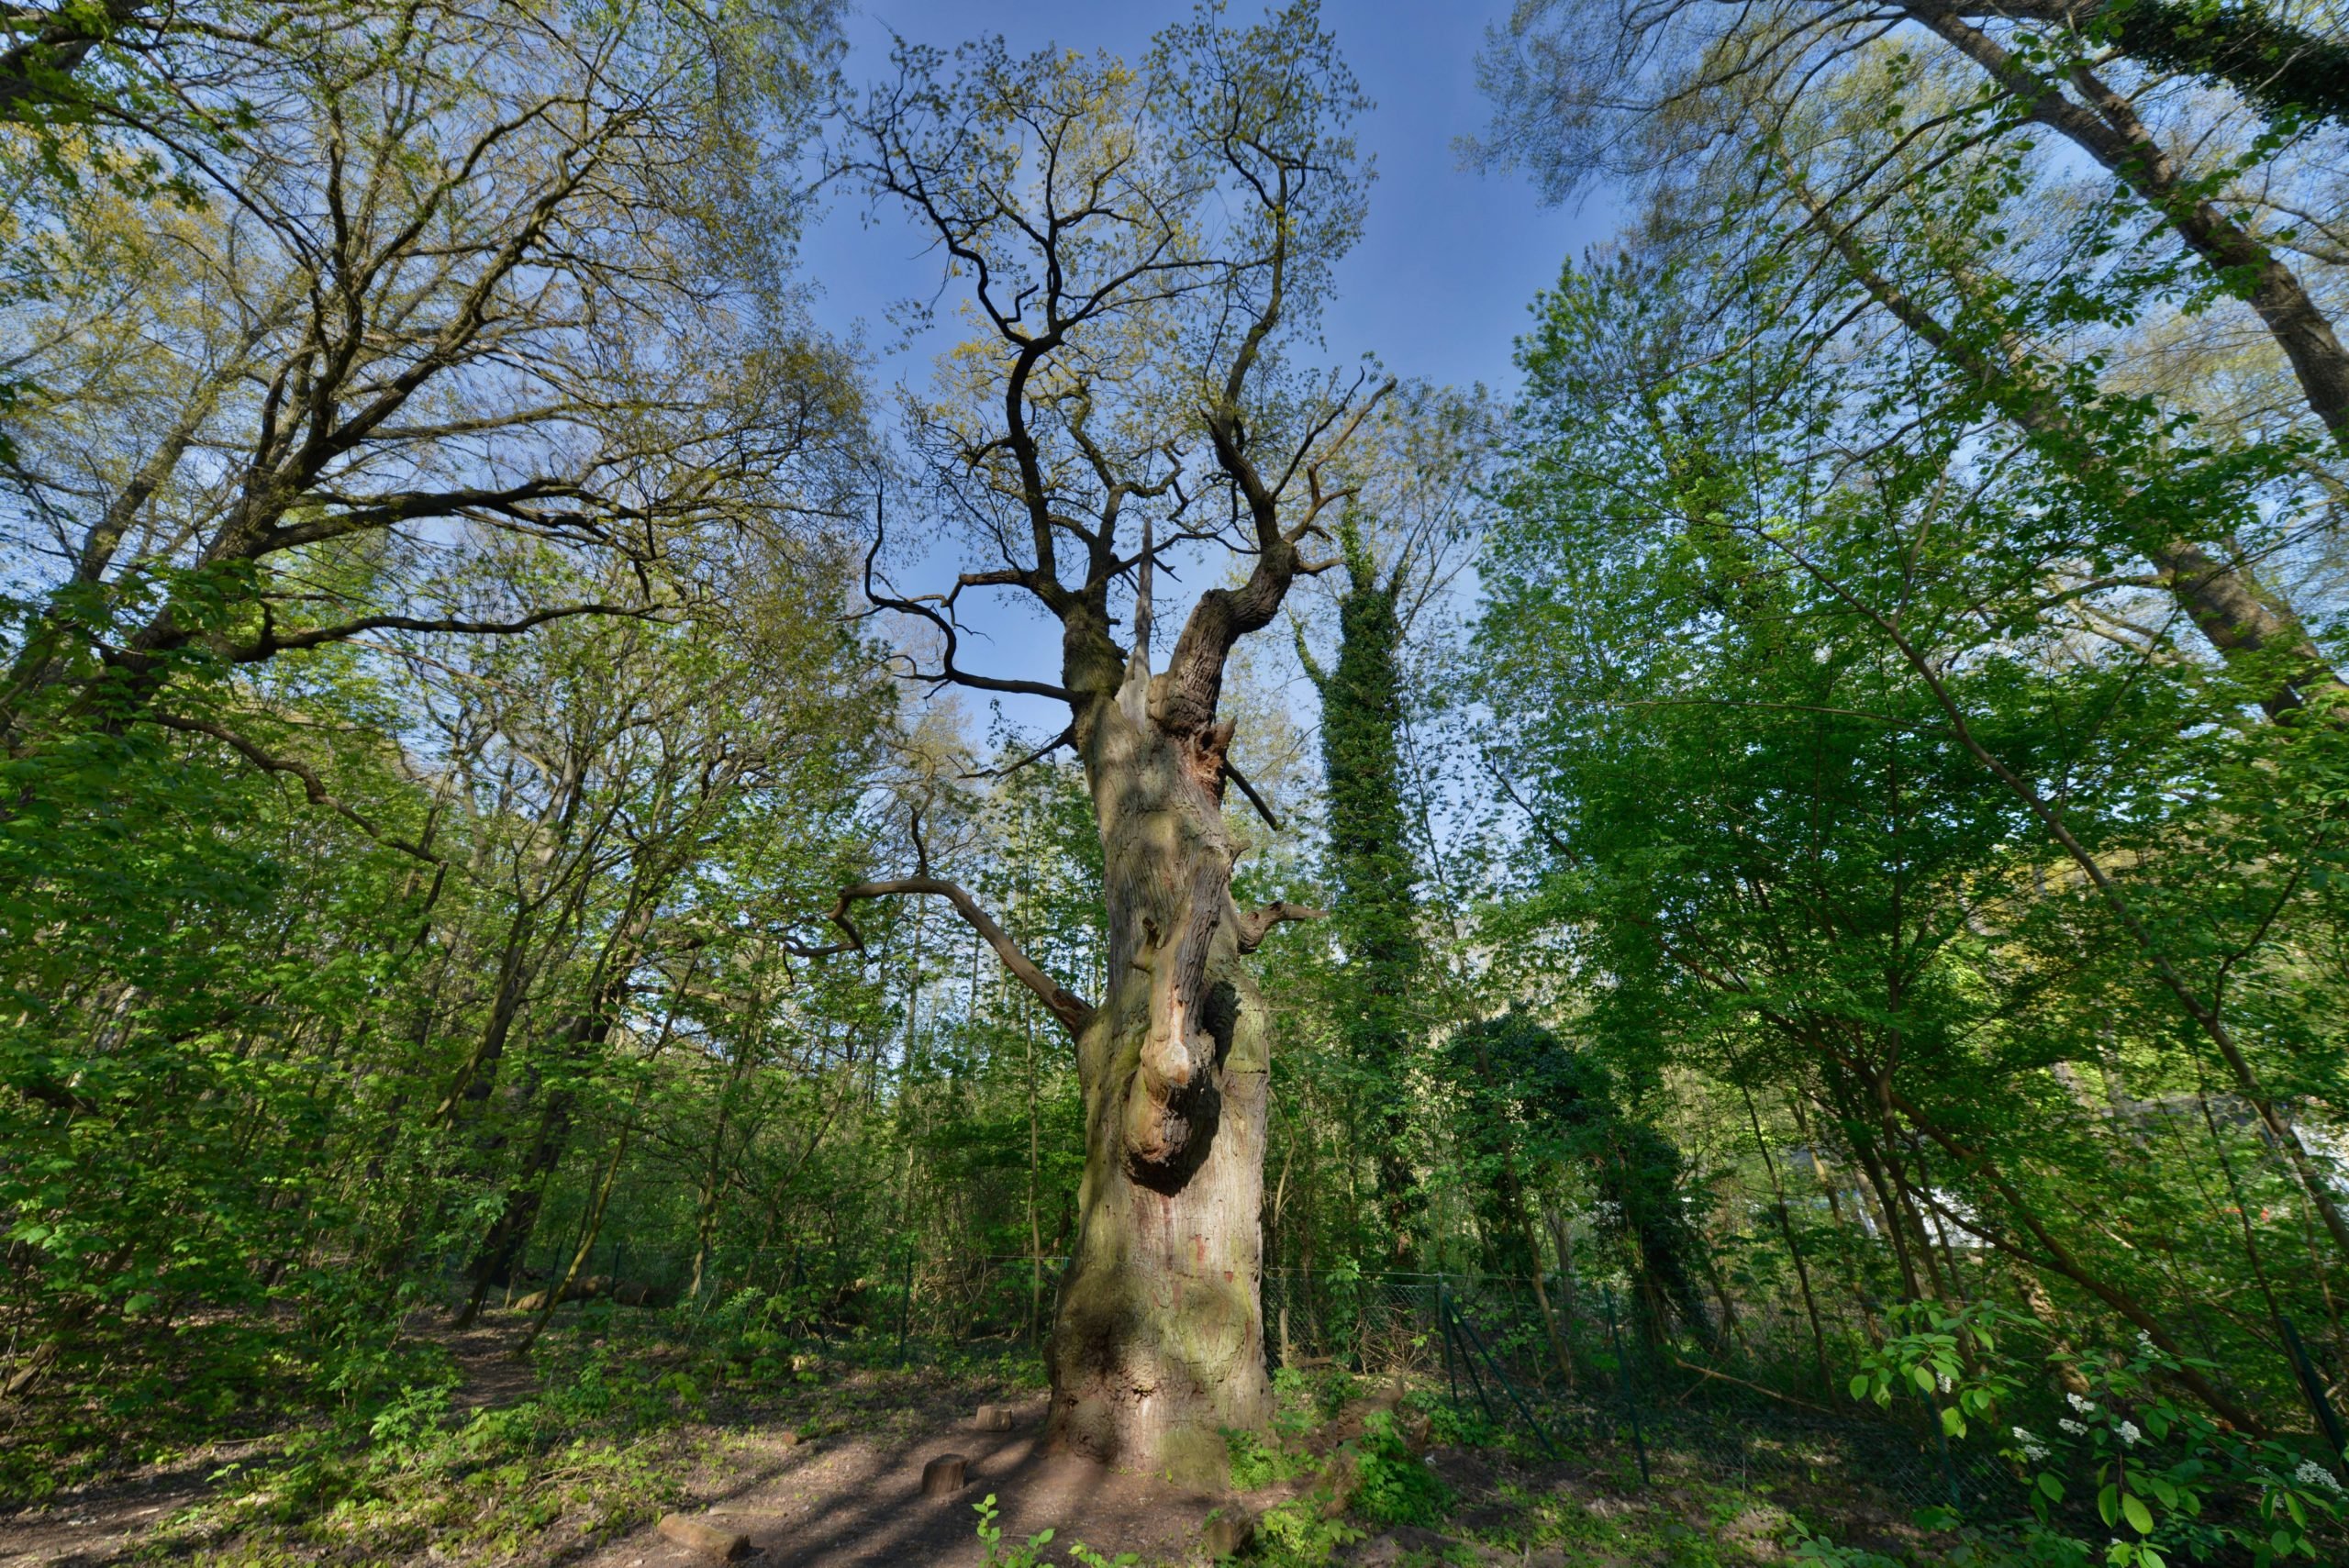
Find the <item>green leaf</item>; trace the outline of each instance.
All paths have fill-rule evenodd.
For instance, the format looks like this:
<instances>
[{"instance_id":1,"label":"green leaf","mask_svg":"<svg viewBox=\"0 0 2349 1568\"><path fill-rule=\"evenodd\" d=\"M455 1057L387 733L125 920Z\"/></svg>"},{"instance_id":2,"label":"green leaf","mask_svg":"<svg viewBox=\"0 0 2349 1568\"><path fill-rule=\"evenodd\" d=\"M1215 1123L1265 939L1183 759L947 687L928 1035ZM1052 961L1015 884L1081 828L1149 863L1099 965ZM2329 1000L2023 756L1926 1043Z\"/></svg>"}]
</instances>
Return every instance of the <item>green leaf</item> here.
<instances>
[{"instance_id":1,"label":"green leaf","mask_svg":"<svg viewBox=\"0 0 2349 1568\"><path fill-rule=\"evenodd\" d=\"M2132 1494L2123 1494L2120 1499L2121 1510L2130 1525L2141 1534L2151 1534L2154 1529L2154 1517L2143 1501Z\"/></svg>"},{"instance_id":2,"label":"green leaf","mask_svg":"<svg viewBox=\"0 0 2349 1568\"><path fill-rule=\"evenodd\" d=\"M2060 1501L2064 1495L2064 1487L2059 1478L2052 1473L2042 1472L2037 1475L2036 1484L2039 1490L2052 1501Z\"/></svg>"},{"instance_id":3,"label":"green leaf","mask_svg":"<svg viewBox=\"0 0 2349 1568\"><path fill-rule=\"evenodd\" d=\"M1858 1373L1850 1378L1849 1388L1852 1397L1858 1399L1866 1397L1872 1383L1870 1375L1866 1373Z\"/></svg>"}]
</instances>

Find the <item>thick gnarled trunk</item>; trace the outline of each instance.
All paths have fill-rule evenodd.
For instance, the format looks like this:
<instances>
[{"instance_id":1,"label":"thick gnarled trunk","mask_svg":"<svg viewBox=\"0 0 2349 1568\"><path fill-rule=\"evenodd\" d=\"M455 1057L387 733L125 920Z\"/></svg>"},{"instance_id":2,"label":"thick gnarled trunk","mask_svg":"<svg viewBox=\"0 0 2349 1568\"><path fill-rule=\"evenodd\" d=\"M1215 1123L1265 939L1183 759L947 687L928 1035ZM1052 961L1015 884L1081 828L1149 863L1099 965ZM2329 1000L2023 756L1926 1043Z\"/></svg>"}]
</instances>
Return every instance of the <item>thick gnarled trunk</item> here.
<instances>
[{"instance_id":1,"label":"thick gnarled trunk","mask_svg":"<svg viewBox=\"0 0 2349 1568\"><path fill-rule=\"evenodd\" d=\"M1232 851L1219 801L1227 727L1170 736L1147 709L1139 662L1114 703L1097 703L1076 728L1104 847L1109 940L1108 992L1077 1039L1087 1134L1078 1240L1063 1284L1049 1356L1053 1385L1050 1436L1066 1448L1117 1465L1199 1483L1225 1475L1224 1429L1260 1429L1271 1414L1260 1311L1261 1208L1267 1104L1268 1018L1242 957L1261 934L1230 903Z\"/></svg>"}]
</instances>

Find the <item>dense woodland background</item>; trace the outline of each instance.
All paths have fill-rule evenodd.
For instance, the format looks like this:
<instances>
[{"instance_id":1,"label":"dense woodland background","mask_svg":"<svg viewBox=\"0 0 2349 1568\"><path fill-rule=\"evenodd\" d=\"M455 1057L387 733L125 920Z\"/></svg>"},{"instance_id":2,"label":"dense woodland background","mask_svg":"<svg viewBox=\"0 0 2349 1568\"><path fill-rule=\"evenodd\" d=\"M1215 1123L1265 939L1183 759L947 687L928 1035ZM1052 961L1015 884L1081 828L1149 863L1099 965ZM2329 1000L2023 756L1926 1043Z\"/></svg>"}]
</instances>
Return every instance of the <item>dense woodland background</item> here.
<instances>
[{"instance_id":1,"label":"dense woodland background","mask_svg":"<svg viewBox=\"0 0 2349 1568\"><path fill-rule=\"evenodd\" d=\"M1405 382L1348 444L1329 565L1231 677L1241 887L1330 912L1272 935L1256 962L1277 1018L1264 1223L1269 1264L1332 1277L1441 1272L1543 1282L1545 1313L1618 1289L1642 1333L1794 1397L1849 1406L1847 1381L1944 1334L1964 1366L1920 1384L2021 1455L2065 1437L2063 1396L2173 1401L2179 1428L2327 1450L2316 1409L2348 1379L2349 711L2338 670L2349 575L2349 49L2337 6L2164 3L1641 6L1556 0L1490 40L1487 164L1525 166L1564 200L1603 183L1629 222L1534 304L1517 400ZM929 541L976 523L935 509L935 431L965 380L885 387L811 301L792 253L818 168L852 157L829 4L220 4L11 7L0 26L0 518L7 541L0 805L0 1492L30 1496L123 1456L338 1408L362 1421L415 1385L411 1321L593 1296L802 1337L1037 1339L1071 1238L1082 1117L1068 1045L986 943L940 900L862 902L851 951L826 918L842 885L924 870L962 885L1051 973L1098 995L1100 850L1076 769L1005 710L902 678L938 655L934 628L869 612L872 575L930 593ZM2339 1486L2243 1451L2312 1516Z\"/></svg>"}]
</instances>

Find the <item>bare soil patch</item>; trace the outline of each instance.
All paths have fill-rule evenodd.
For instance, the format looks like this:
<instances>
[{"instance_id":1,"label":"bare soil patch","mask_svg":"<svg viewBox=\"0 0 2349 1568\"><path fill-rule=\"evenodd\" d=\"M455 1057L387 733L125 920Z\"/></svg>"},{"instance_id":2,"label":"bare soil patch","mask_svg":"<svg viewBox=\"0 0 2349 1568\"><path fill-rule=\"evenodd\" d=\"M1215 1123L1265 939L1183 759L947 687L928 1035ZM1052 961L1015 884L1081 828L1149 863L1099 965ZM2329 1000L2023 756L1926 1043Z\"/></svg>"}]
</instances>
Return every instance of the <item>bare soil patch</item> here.
<instances>
[{"instance_id":1,"label":"bare soil patch","mask_svg":"<svg viewBox=\"0 0 2349 1568\"><path fill-rule=\"evenodd\" d=\"M39 1505L0 1516L0 1568L93 1568L120 1561L136 1542L174 1514L204 1499L212 1490L211 1477L223 1467L265 1447L265 1440L212 1446L168 1465L150 1466L130 1473L61 1490Z\"/></svg>"},{"instance_id":2,"label":"bare soil patch","mask_svg":"<svg viewBox=\"0 0 2349 1568\"><path fill-rule=\"evenodd\" d=\"M771 1448L766 1462L755 1464L694 1517L751 1537L760 1568L853 1568L857 1565L925 1563L949 1568L983 1562L974 1506L992 1493L1008 1542L1053 1529L1053 1553L1077 1540L1109 1555L1132 1551L1152 1563L1199 1561L1202 1522L1222 1499L1046 1450L1041 1436L1047 1402L1041 1396L1010 1404L1014 1424L1009 1431L980 1431L966 1409L957 1417L933 1409L917 1429L845 1434ZM687 1568L708 1561L647 1529L608 1545L583 1560L591 1568ZM924 1465L948 1453L966 1461L966 1485L959 1495L933 1501L919 1495Z\"/></svg>"}]
</instances>

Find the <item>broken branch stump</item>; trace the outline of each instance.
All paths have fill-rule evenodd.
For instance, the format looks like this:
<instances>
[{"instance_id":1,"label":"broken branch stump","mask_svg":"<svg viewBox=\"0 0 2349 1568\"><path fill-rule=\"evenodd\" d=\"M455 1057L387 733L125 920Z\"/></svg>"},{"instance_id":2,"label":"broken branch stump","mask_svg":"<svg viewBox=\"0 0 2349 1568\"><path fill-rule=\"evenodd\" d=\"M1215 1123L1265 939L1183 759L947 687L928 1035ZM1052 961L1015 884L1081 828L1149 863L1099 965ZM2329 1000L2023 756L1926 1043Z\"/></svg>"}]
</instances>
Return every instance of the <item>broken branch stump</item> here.
<instances>
[{"instance_id":1,"label":"broken branch stump","mask_svg":"<svg viewBox=\"0 0 2349 1568\"><path fill-rule=\"evenodd\" d=\"M996 1405L984 1404L977 1407L974 1419L976 1430L996 1432L1012 1430L1014 1423L1013 1416L1009 1407Z\"/></svg>"}]
</instances>

